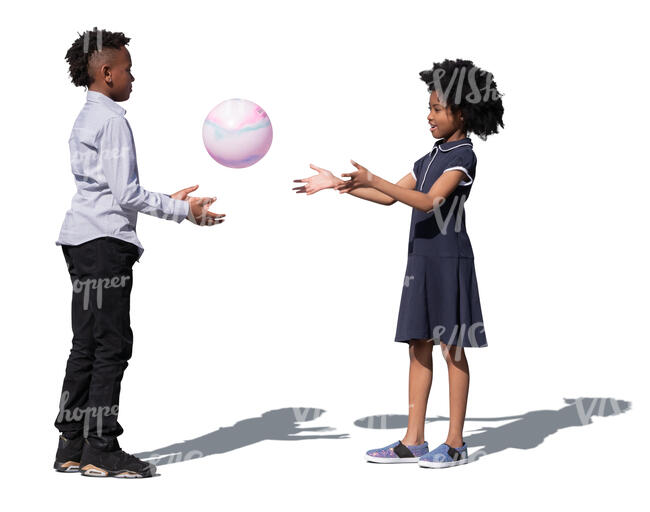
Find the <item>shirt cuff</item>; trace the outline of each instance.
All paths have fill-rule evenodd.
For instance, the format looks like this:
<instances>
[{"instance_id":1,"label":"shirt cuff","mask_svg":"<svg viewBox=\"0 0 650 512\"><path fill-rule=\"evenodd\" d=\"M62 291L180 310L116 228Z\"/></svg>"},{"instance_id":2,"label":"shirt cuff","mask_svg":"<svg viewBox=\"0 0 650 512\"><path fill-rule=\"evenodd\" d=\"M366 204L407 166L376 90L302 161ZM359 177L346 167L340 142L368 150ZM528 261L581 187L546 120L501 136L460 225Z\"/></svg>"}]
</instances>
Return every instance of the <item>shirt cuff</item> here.
<instances>
[{"instance_id":1,"label":"shirt cuff","mask_svg":"<svg viewBox=\"0 0 650 512\"><path fill-rule=\"evenodd\" d=\"M178 223L179 223L186 219L189 213L189 201L173 199L170 194L163 193L164 196L168 197L171 202L173 212L170 219Z\"/></svg>"},{"instance_id":2,"label":"shirt cuff","mask_svg":"<svg viewBox=\"0 0 650 512\"><path fill-rule=\"evenodd\" d=\"M182 200L172 199L174 207L174 214L172 219L178 223L179 223L186 219L189 213L189 201Z\"/></svg>"}]
</instances>

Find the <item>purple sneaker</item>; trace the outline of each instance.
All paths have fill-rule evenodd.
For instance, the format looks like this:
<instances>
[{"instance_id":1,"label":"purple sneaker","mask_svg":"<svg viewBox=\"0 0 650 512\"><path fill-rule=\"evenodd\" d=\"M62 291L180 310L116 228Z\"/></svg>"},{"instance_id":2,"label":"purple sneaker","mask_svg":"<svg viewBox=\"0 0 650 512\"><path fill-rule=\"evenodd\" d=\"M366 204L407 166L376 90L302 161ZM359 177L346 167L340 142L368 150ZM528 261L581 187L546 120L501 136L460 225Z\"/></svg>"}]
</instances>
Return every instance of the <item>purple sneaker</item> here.
<instances>
[{"instance_id":1,"label":"purple sneaker","mask_svg":"<svg viewBox=\"0 0 650 512\"><path fill-rule=\"evenodd\" d=\"M418 462L420 467L435 468L443 468L455 466L468 463L469 462L466 443L464 442L462 446L458 448L454 448L444 443L420 458Z\"/></svg>"},{"instance_id":2,"label":"purple sneaker","mask_svg":"<svg viewBox=\"0 0 650 512\"><path fill-rule=\"evenodd\" d=\"M400 440L385 447L366 452L366 459L368 462L383 463L411 463L418 462L419 458L428 452L428 443L426 442L420 445L404 445Z\"/></svg>"}]
</instances>

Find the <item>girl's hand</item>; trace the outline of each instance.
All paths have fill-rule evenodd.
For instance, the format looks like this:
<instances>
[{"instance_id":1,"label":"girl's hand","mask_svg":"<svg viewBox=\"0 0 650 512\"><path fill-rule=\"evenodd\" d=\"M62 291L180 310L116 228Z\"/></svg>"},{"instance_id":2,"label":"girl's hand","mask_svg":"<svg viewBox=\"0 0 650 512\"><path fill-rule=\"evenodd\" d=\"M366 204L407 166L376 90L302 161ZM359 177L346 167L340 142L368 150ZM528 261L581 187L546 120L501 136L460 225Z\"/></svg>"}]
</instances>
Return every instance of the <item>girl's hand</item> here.
<instances>
[{"instance_id":1,"label":"girl's hand","mask_svg":"<svg viewBox=\"0 0 650 512\"><path fill-rule=\"evenodd\" d=\"M342 174L342 177L350 177L351 179L338 184L335 188L337 190L341 193L349 192L357 188L370 187L374 176L369 170L352 160L350 161L358 170L354 172Z\"/></svg>"},{"instance_id":2,"label":"girl's hand","mask_svg":"<svg viewBox=\"0 0 650 512\"><path fill-rule=\"evenodd\" d=\"M296 183L305 183L307 184L300 187L295 187L291 190L296 190L296 193L305 193L309 195L313 194L321 190L329 188L333 188L341 181L329 171L314 165L315 164L310 164L310 168L317 171L318 174L308 178L293 180Z\"/></svg>"}]
</instances>

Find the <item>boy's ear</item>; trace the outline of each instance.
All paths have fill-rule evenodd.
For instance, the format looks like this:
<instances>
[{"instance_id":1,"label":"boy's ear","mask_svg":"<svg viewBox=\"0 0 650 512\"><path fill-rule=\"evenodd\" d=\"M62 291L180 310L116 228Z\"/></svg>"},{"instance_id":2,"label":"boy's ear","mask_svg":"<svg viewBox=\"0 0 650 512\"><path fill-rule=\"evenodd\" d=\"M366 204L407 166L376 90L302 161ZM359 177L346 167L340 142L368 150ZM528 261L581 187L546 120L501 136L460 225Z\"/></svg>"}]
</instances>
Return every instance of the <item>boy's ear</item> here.
<instances>
[{"instance_id":1,"label":"boy's ear","mask_svg":"<svg viewBox=\"0 0 650 512\"><path fill-rule=\"evenodd\" d=\"M102 78L108 83L112 83L112 79L110 65L106 64L102 65L101 70Z\"/></svg>"}]
</instances>

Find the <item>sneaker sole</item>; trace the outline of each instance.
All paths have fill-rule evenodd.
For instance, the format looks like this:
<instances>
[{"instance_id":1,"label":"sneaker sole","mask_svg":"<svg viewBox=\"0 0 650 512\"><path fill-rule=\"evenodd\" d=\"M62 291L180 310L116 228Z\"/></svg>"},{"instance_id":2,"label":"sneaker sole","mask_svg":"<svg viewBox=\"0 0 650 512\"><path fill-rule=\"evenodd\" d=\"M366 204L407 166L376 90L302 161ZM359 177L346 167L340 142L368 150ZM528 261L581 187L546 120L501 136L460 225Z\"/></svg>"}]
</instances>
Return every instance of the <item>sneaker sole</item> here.
<instances>
[{"instance_id":1,"label":"sneaker sole","mask_svg":"<svg viewBox=\"0 0 650 512\"><path fill-rule=\"evenodd\" d=\"M93 465L88 464L81 468L81 473L83 476L96 477L104 477L127 478L144 478L154 476L151 474L144 474L126 470L114 471L103 469Z\"/></svg>"},{"instance_id":2,"label":"sneaker sole","mask_svg":"<svg viewBox=\"0 0 650 512\"><path fill-rule=\"evenodd\" d=\"M420 460L418 463L420 467L431 468L443 468L456 466L468 463L470 461L467 459L462 459L457 461L444 462L440 462L426 461Z\"/></svg>"},{"instance_id":3,"label":"sneaker sole","mask_svg":"<svg viewBox=\"0 0 650 512\"><path fill-rule=\"evenodd\" d=\"M79 472L80 463L75 461L68 461L64 462L54 462L54 469L59 472Z\"/></svg>"},{"instance_id":4,"label":"sneaker sole","mask_svg":"<svg viewBox=\"0 0 650 512\"><path fill-rule=\"evenodd\" d=\"M366 454L365 458L367 462L380 463L417 463L419 459L415 457L407 457L403 458L395 457L381 457L371 456Z\"/></svg>"}]
</instances>

